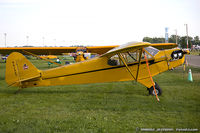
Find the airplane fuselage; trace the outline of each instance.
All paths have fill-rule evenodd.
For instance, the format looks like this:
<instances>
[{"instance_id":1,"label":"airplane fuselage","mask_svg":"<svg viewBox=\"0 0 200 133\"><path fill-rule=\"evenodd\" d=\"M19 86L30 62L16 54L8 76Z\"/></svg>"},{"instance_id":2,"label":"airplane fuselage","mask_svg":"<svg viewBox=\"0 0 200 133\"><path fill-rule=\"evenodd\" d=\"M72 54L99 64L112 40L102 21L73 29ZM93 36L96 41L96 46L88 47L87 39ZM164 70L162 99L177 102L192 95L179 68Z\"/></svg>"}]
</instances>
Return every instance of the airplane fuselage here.
<instances>
[{"instance_id":1,"label":"airplane fuselage","mask_svg":"<svg viewBox=\"0 0 200 133\"><path fill-rule=\"evenodd\" d=\"M127 64L129 68L133 74L138 79L134 79L127 70L125 65L121 62L121 64L109 64L109 61L111 57L107 56L101 56L92 59L77 63L69 65L59 67L47 70L40 70L40 77L39 77L35 80L22 82L23 87L45 86L60 85L82 84L93 83L109 82L122 81L136 80L147 87L151 87L152 85L151 81L150 80L146 62L144 58L141 58L140 62L138 60L128 63ZM151 75L154 76L160 73L168 70L183 64L185 58L184 54L181 59L172 59L171 55L173 51L176 51L180 49L172 49L170 50L166 50L160 51L153 57L148 58L149 67L151 72Z\"/></svg>"}]
</instances>

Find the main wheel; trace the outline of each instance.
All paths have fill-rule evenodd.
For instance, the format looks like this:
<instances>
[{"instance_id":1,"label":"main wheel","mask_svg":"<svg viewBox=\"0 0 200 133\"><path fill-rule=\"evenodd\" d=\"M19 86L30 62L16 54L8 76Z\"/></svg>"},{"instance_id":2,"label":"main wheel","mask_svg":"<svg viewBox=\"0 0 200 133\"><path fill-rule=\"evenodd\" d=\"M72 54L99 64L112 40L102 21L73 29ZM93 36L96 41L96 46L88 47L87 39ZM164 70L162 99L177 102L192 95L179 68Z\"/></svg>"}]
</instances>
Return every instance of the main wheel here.
<instances>
[{"instance_id":1,"label":"main wheel","mask_svg":"<svg viewBox=\"0 0 200 133\"><path fill-rule=\"evenodd\" d=\"M68 61L66 61L65 64L66 65L70 64L70 62Z\"/></svg>"},{"instance_id":2,"label":"main wheel","mask_svg":"<svg viewBox=\"0 0 200 133\"><path fill-rule=\"evenodd\" d=\"M155 81L155 85L156 94L155 92L153 86L149 88L147 88L149 92L149 95L156 95L157 92L158 97L159 96L162 94L162 90L156 82Z\"/></svg>"}]
</instances>

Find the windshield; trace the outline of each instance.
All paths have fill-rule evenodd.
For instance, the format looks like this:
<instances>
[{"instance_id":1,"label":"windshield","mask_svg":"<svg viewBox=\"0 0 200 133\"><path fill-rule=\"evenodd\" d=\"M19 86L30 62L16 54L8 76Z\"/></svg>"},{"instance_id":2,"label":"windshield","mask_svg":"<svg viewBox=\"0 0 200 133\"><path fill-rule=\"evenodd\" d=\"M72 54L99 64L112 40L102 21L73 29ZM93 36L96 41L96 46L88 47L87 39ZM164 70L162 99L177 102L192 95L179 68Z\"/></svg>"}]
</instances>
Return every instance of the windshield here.
<instances>
[{"instance_id":1,"label":"windshield","mask_svg":"<svg viewBox=\"0 0 200 133\"><path fill-rule=\"evenodd\" d=\"M159 50L153 47L150 46L145 48L144 49L149 52L152 56L155 56L159 51Z\"/></svg>"}]
</instances>

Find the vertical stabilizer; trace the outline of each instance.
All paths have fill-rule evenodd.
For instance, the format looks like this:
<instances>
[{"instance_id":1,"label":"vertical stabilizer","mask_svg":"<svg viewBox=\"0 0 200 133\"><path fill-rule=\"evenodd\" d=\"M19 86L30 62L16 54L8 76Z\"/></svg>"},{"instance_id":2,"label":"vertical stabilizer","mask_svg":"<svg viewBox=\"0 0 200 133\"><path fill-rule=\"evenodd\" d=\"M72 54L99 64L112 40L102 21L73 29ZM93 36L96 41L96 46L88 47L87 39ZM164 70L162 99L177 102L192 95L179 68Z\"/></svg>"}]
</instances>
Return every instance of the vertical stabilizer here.
<instances>
[{"instance_id":1,"label":"vertical stabilizer","mask_svg":"<svg viewBox=\"0 0 200 133\"><path fill-rule=\"evenodd\" d=\"M40 71L28 60L21 54L17 52L12 52L8 57L6 63L6 81L9 86L18 86L23 87L23 82L29 80L37 78L41 77L40 76Z\"/></svg>"}]
</instances>

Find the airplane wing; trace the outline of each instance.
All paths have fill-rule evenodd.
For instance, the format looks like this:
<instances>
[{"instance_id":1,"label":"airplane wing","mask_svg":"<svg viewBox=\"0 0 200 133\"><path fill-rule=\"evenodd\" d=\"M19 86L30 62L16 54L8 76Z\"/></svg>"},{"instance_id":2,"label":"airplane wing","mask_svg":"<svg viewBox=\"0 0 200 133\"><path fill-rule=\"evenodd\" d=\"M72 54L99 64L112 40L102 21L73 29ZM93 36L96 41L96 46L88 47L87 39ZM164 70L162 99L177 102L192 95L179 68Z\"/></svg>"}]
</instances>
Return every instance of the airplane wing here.
<instances>
[{"instance_id":1,"label":"airplane wing","mask_svg":"<svg viewBox=\"0 0 200 133\"><path fill-rule=\"evenodd\" d=\"M169 49L171 49L177 47L178 45L174 43L153 43L155 44L151 44L151 46L156 48L160 50Z\"/></svg>"},{"instance_id":2,"label":"airplane wing","mask_svg":"<svg viewBox=\"0 0 200 133\"><path fill-rule=\"evenodd\" d=\"M76 48L77 47L5 47L7 48L3 47L1 48L0 49L0 54L7 55L5 54L9 54L13 52L17 52L27 54L25 53L28 52L29 52L36 55L62 55L62 53L68 53L75 52ZM27 51L26 52L25 52L23 51Z\"/></svg>"},{"instance_id":3,"label":"airplane wing","mask_svg":"<svg viewBox=\"0 0 200 133\"><path fill-rule=\"evenodd\" d=\"M135 46L137 43L137 47L139 46L138 43L134 42L130 42L130 43L120 46L120 48L119 47L119 45L109 46L98 46L90 47L86 47L89 53L94 53L103 54L109 51L109 50L113 49L114 51L115 49L112 48L114 48L118 47L118 49L119 49L123 47L125 46L125 47L134 43ZM165 49L171 49L177 47L177 44L173 43L155 43L153 44L147 43L151 45L148 45L156 48L160 50ZM145 44L147 44L146 42ZM140 44L141 46L141 43Z\"/></svg>"},{"instance_id":4,"label":"airplane wing","mask_svg":"<svg viewBox=\"0 0 200 133\"><path fill-rule=\"evenodd\" d=\"M1 47L0 50L0 54L5 55L9 54L13 52L19 52L24 54L28 54L26 53L29 52L36 55L62 55L62 53L69 53L76 52L77 47ZM124 49L134 46L134 47L138 47L144 44L151 44L147 46L152 46L158 49L169 49L177 47L177 45L173 43L157 43L153 44L142 42L144 43L136 43L132 42L127 44L119 46L118 45L110 46L93 46L85 47L87 50L87 52L92 53L103 54L109 51L109 53L115 50ZM25 51L27 52L24 52Z\"/></svg>"},{"instance_id":5,"label":"airplane wing","mask_svg":"<svg viewBox=\"0 0 200 133\"><path fill-rule=\"evenodd\" d=\"M76 49L79 47L1 47L0 50L0 54L5 55L9 54L13 52L19 52L25 54L29 53L27 52L37 55L62 55L62 53L69 53L76 52ZM118 46L91 46L89 47L85 47L87 50L87 52L92 53L103 54L110 50L114 48Z\"/></svg>"},{"instance_id":6,"label":"airplane wing","mask_svg":"<svg viewBox=\"0 0 200 133\"><path fill-rule=\"evenodd\" d=\"M86 47L88 52L91 53L103 54L114 48L119 46L120 45L115 45L113 46L96 46Z\"/></svg>"},{"instance_id":7,"label":"airplane wing","mask_svg":"<svg viewBox=\"0 0 200 133\"><path fill-rule=\"evenodd\" d=\"M106 53L101 56L107 56L114 55L120 53L126 52L131 50L138 49L145 47L151 46L151 43L145 42L129 42L131 43L127 43L123 45L120 45L120 46L113 49L112 49Z\"/></svg>"}]
</instances>

